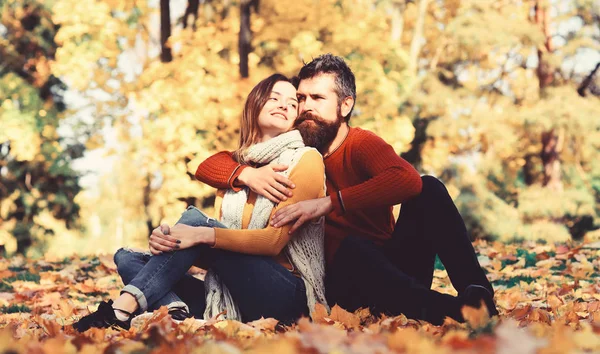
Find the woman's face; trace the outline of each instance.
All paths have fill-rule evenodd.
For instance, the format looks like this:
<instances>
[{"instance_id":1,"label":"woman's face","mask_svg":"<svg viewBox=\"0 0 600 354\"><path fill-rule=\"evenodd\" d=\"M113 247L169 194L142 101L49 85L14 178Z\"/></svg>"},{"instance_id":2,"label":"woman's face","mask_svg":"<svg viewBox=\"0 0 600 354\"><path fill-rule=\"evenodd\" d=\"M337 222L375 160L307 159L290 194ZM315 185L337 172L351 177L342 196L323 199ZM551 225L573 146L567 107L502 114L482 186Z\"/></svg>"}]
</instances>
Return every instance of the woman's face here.
<instances>
[{"instance_id":1,"label":"woman's face","mask_svg":"<svg viewBox=\"0 0 600 354\"><path fill-rule=\"evenodd\" d=\"M298 102L296 96L296 90L291 83L283 81L278 81L274 86L267 102L262 109L258 118L258 123L261 133L262 141L272 138L291 129L298 114Z\"/></svg>"}]
</instances>

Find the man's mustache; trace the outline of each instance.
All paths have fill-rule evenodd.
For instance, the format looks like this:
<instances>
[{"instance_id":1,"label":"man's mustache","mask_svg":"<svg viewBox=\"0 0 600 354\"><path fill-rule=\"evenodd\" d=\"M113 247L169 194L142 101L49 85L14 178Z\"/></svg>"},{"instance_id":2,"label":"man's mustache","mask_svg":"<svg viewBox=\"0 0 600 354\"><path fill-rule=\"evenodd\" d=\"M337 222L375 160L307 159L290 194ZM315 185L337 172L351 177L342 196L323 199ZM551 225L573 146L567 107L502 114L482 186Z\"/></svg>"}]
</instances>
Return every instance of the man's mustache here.
<instances>
[{"instance_id":1,"label":"man's mustache","mask_svg":"<svg viewBox=\"0 0 600 354\"><path fill-rule=\"evenodd\" d=\"M302 123L306 121L312 121L316 123L317 124L322 124L324 123L320 117L316 115L309 113L302 113L296 120L294 125L297 126Z\"/></svg>"}]
</instances>

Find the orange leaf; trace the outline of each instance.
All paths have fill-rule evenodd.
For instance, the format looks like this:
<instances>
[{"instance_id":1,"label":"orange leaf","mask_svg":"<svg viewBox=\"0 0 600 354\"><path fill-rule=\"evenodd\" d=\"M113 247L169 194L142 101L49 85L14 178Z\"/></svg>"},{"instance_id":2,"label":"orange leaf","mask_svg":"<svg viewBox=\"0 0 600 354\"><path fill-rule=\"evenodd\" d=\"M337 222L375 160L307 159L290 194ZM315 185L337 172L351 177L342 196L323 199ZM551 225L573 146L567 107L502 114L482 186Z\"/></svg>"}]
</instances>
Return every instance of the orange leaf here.
<instances>
[{"instance_id":1,"label":"orange leaf","mask_svg":"<svg viewBox=\"0 0 600 354\"><path fill-rule=\"evenodd\" d=\"M262 331L274 331L276 326L279 322L279 321L273 318L269 318L265 319L266 318L261 317L261 319L250 322L247 324L253 327Z\"/></svg>"},{"instance_id":2,"label":"orange leaf","mask_svg":"<svg viewBox=\"0 0 600 354\"><path fill-rule=\"evenodd\" d=\"M463 306L461 312L463 316L466 321L473 329L480 328L486 325L490 319L488 311L483 301L481 301L479 308L476 308L468 306Z\"/></svg>"},{"instance_id":3,"label":"orange leaf","mask_svg":"<svg viewBox=\"0 0 600 354\"><path fill-rule=\"evenodd\" d=\"M330 317L332 320L337 321L343 324L348 328L356 328L360 326L360 319L355 315L343 309L339 305L335 305L332 309Z\"/></svg>"},{"instance_id":4,"label":"orange leaf","mask_svg":"<svg viewBox=\"0 0 600 354\"><path fill-rule=\"evenodd\" d=\"M114 264L114 259L112 255L101 255L97 257L101 263L107 270L112 271L116 271L117 269L117 267L115 263Z\"/></svg>"},{"instance_id":5,"label":"orange leaf","mask_svg":"<svg viewBox=\"0 0 600 354\"><path fill-rule=\"evenodd\" d=\"M312 318L315 323L324 323L328 322L324 319L329 316L326 308L323 304L317 303L315 306L313 311L311 315Z\"/></svg>"},{"instance_id":6,"label":"orange leaf","mask_svg":"<svg viewBox=\"0 0 600 354\"><path fill-rule=\"evenodd\" d=\"M61 300L62 296L60 293L56 292L51 292L53 293L47 293L43 295L41 300L35 304L40 307L45 307L50 306L57 303Z\"/></svg>"},{"instance_id":7,"label":"orange leaf","mask_svg":"<svg viewBox=\"0 0 600 354\"><path fill-rule=\"evenodd\" d=\"M527 317L529 313L531 310L531 305L527 305L523 307L521 307L516 309L511 312L511 317L515 318L517 320L521 320Z\"/></svg>"}]
</instances>

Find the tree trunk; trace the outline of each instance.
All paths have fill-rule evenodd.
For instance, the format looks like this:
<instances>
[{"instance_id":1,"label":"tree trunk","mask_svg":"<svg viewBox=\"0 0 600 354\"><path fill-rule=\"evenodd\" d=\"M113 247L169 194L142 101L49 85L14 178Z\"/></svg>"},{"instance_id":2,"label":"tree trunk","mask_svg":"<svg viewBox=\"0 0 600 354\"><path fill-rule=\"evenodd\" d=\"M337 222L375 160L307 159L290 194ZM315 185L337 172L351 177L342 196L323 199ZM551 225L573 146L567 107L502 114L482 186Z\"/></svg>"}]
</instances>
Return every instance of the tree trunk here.
<instances>
[{"instance_id":1,"label":"tree trunk","mask_svg":"<svg viewBox=\"0 0 600 354\"><path fill-rule=\"evenodd\" d=\"M541 0L537 0L534 8L535 12L535 22L542 30L545 36L545 43L544 41L545 52L550 53L554 52L554 46L552 41L552 37L550 33L550 29L548 17L548 9L541 6ZM538 48L538 63L537 74L539 81L539 88L542 90L553 82L554 72L553 69L544 57L544 51L540 48Z\"/></svg>"},{"instance_id":2,"label":"tree trunk","mask_svg":"<svg viewBox=\"0 0 600 354\"><path fill-rule=\"evenodd\" d=\"M552 130L542 133L542 141L543 149L542 147L541 157L544 168L543 172L544 176L543 185L548 188L555 191L561 191L563 188L561 177L561 163L559 157L563 145L564 137L564 131L561 129L558 135L553 128Z\"/></svg>"},{"instance_id":3,"label":"tree trunk","mask_svg":"<svg viewBox=\"0 0 600 354\"><path fill-rule=\"evenodd\" d=\"M542 149L540 155L543 166L543 185L548 188L555 191L559 191L563 189L561 177L561 170L560 153L562 149L562 142L564 139L564 132L561 128L559 136L554 128L548 131L543 132L541 137L542 145ZM537 74L539 83L540 97L545 89L552 83L554 75L554 70L545 58L544 53L553 53L554 47L550 31L549 18L549 10L541 5L541 0L537 0L534 7L535 15L535 22L542 30L545 36L544 48L538 48L538 61Z\"/></svg>"},{"instance_id":4,"label":"tree trunk","mask_svg":"<svg viewBox=\"0 0 600 354\"><path fill-rule=\"evenodd\" d=\"M170 9L169 4L169 0L160 0L160 20L161 37L160 41L161 45L161 62L166 63L172 61L172 53L170 48L167 43L169 38L171 34Z\"/></svg>"},{"instance_id":5,"label":"tree trunk","mask_svg":"<svg viewBox=\"0 0 600 354\"><path fill-rule=\"evenodd\" d=\"M183 28L186 29L188 25L190 15L191 16L193 16L194 21L192 25L192 29L196 31L196 23L198 19L199 5L199 0L188 0L188 4L182 19Z\"/></svg>"},{"instance_id":6,"label":"tree trunk","mask_svg":"<svg viewBox=\"0 0 600 354\"><path fill-rule=\"evenodd\" d=\"M422 40L424 29L425 19L427 11L429 0L422 0L419 2L419 6L418 17L415 26L413 37L411 41L411 44L409 56L409 69L411 73L416 74L418 67L418 61L422 45Z\"/></svg>"},{"instance_id":7,"label":"tree trunk","mask_svg":"<svg viewBox=\"0 0 600 354\"><path fill-rule=\"evenodd\" d=\"M536 179L535 169L536 165L534 161L534 158L538 155L536 154L527 154L525 157L525 163L523 167L523 171L524 179L526 185L529 186L535 183Z\"/></svg>"},{"instance_id":8,"label":"tree trunk","mask_svg":"<svg viewBox=\"0 0 600 354\"><path fill-rule=\"evenodd\" d=\"M404 2L394 2L391 6L391 36L390 38L392 42L400 42L402 38L404 22L403 14L406 6Z\"/></svg>"},{"instance_id":9,"label":"tree trunk","mask_svg":"<svg viewBox=\"0 0 600 354\"><path fill-rule=\"evenodd\" d=\"M250 27L250 20L251 12L252 0L242 0L240 3L240 25L238 45L239 47L239 54L240 58L239 65L240 76L243 78L249 77L248 57L251 50L251 43L252 35Z\"/></svg>"},{"instance_id":10,"label":"tree trunk","mask_svg":"<svg viewBox=\"0 0 600 354\"><path fill-rule=\"evenodd\" d=\"M151 178L150 174L146 174L146 183L144 187L143 193L143 197L144 213L146 217L146 224L148 232L150 236L154 228L153 222L150 210L151 198L151 192L152 194L151 185Z\"/></svg>"}]
</instances>

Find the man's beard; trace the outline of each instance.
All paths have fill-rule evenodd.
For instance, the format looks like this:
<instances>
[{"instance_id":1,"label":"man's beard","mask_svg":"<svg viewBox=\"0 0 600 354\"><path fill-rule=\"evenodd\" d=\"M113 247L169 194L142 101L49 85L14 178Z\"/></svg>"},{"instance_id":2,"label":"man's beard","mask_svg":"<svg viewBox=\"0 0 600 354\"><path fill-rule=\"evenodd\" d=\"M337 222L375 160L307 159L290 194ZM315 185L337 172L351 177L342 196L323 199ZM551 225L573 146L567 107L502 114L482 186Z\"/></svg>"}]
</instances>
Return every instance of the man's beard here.
<instances>
[{"instance_id":1,"label":"man's beard","mask_svg":"<svg viewBox=\"0 0 600 354\"><path fill-rule=\"evenodd\" d=\"M294 124L294 126L300 133L304 141L305 145L315 148L321 152L331 143L336 136L339 128L344 118L341 115L339 111L337 121L332 123L325 121L320 117L310 112L305 112L299 115ZM314 123L313 125L310 121Z\"/></svg>"}]
</instances>

